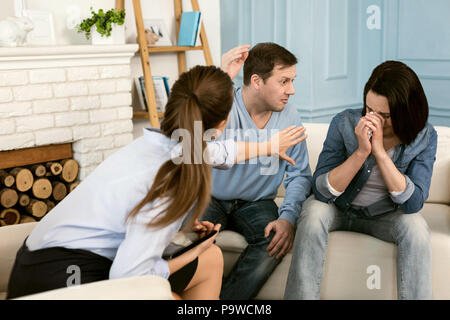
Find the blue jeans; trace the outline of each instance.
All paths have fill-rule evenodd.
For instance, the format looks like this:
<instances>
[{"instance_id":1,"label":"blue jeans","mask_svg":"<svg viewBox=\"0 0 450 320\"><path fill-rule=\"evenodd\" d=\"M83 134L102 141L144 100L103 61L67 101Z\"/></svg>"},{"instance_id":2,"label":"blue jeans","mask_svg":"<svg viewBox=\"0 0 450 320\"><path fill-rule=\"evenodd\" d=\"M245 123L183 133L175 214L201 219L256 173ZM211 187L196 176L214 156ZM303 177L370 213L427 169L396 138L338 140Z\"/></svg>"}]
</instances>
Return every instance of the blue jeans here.
<instances>
[{"instance_id":1,"label":"blue jeans","mask_svg":"<svg viewBox=\"0 0 450 320\"><path fill-rule=\"evenodd\" d=\"M264 238L264 229L269 222L279 219L278 208L273 200L263 200L252 202L240 200L218 200L212 196L211 202L201 220L209 221L215 224L221 223L221 230L231 230L239 233L244 236L248 244L246 248L241 254L238 260L228 275L223 282L220 298L225 300L236 299L250 299L255 297L275 268L282 260L268 255L267 247L273 236L272 232L268 238Z\"/></svg>"},{"instance_id":2,"label":"blue jeans","mask_svg":"<svg viewBox=\"0 0 450 320\"><path fill-rule=\"evenodd\" d=\"M431 270L431 256L430 235L427 223L420 214L405 214L400 210L373 218L366 218L352 214L344 214L333 204L328 204L317 200L311 195L304 203L298 223L296 235L294 242L293 255L286 286L285 299L319 299L323 270L329 231L342 230L364 233L385 241L394 243L398 246L397 255L397 277L398 299L432 299Z\"/></svg>"}]
</instances>

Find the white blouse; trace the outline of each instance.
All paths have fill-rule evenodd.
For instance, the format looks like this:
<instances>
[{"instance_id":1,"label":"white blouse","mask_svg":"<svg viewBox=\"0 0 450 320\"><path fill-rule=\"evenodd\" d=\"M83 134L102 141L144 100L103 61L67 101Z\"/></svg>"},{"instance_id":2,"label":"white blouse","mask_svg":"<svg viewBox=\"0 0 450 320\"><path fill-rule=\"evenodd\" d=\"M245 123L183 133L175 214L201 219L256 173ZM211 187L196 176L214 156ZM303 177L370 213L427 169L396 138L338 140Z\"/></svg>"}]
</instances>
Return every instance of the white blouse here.
<instances>
[{"instance_id":1,"label":"white blouse","mask_svg":"<svg viewBox=\"0 0 450 320\"><path fill-rule=\"evenodd\" d=\"M150 228L146 226L163 208L153 208L154 203L146 204L132 221L126 219L131 210L143 199L152 185L155 176L162 164L174 157L174 152L177 142L152 129L144 129L144 135L110 156L97 167L86 179L43 218L35 227L26 242L29 251L52 247L61 247L87 250L113 260L109 277L114 278L153 274L169 278L168 262L162 258L163 252L178 231L187 213L175 222L163 228ZM223 168L229 168L235 162L237 149L235 142L228 140L221 142L208 142L208 149L211 164Z\"/></svg>"}]
</instances>

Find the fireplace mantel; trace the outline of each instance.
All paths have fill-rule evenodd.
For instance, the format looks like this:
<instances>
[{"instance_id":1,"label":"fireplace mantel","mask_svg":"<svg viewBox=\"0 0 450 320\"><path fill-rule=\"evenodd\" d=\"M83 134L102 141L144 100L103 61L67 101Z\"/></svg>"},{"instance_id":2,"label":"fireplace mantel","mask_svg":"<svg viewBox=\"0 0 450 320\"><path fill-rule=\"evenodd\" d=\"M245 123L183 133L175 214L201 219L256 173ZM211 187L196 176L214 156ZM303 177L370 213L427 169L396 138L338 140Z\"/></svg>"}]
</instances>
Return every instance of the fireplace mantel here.
<instances>
[{"instance_id":1,"label":"fireplace mantel","mask_svg":"<svg viewBox=\"0 0 450 320\"><path fill-rule=\"evenodd\" d=\"M48 68L82 66L128 64L130 59L138 49L138 44L126 44L124 45L79 45L57 46L31 46L8 48L0 48L0 70Z\"/></svg>"},{"instance_id":2,"label":"fireplace mantel","mask_svg":"<svg viewBox=\"0 0 450 320\"><path fill-rule=\"evenodd\" d=\"M111 154L133 140L133 129L131 99L132 83L130 61L139 47L135 43L124 45L82 45L34 47L0 48L0 152L57 144L72 143L74 158L80 163L80 179L82 180L99 164Z\"/></svg>"}]
</instances>

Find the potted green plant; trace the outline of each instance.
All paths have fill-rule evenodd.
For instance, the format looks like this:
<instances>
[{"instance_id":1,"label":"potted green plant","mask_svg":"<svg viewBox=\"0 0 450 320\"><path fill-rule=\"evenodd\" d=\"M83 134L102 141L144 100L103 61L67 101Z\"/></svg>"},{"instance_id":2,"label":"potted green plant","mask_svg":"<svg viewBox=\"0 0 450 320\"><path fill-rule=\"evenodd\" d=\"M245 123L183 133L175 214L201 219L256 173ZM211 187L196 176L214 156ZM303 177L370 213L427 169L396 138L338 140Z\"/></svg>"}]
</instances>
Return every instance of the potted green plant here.
<instances>
[{"instance_id":1,"label":"potted green plant","mask_svg":"<svg viewBox=\"0 0 450 320\"><path fill-rule=\"evenodd\" d=\"M91 8L91 17L84 19L77 27L78 33L84 33L87 39L91 39L92 44L121 44L125 43L124 21L125 21L125 10L117 10L111 9L106 12L102 9L99 9L97 13Z\"/></svg>"}]
</instances>

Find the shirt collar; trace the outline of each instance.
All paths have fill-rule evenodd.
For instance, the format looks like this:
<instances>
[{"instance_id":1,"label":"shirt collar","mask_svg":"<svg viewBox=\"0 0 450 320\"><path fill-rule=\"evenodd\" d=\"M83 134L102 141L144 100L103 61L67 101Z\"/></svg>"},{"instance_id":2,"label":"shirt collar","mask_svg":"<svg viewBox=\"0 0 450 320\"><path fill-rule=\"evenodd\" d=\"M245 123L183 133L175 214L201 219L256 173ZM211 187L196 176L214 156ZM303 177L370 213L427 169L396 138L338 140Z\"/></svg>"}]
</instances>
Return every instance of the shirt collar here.
<instances>
[{"instance_id":1,"label":"shirt collar","mask_svg":"<svg viewBox=\"0 0 450 320\"><path fill-rule=\"evenodd\" d=\"M161 148L165 151L169 151L170 150L176 145L177 145L177 141L171 139L163 134L160 129L152 128L144 128L143 131L143 135L145 140L156 146Z\"/></svg>"}]
</instances>

